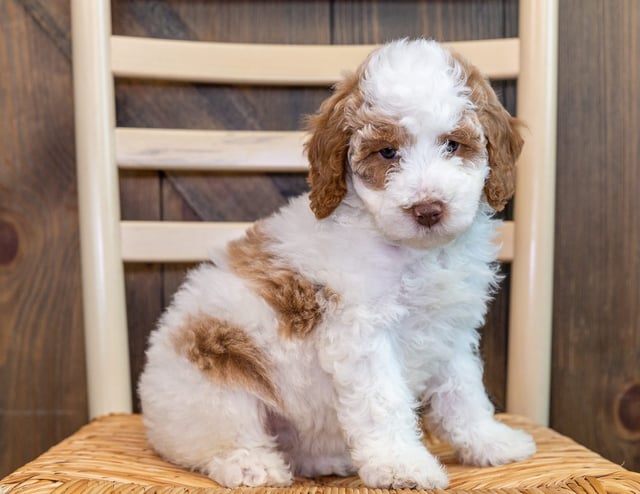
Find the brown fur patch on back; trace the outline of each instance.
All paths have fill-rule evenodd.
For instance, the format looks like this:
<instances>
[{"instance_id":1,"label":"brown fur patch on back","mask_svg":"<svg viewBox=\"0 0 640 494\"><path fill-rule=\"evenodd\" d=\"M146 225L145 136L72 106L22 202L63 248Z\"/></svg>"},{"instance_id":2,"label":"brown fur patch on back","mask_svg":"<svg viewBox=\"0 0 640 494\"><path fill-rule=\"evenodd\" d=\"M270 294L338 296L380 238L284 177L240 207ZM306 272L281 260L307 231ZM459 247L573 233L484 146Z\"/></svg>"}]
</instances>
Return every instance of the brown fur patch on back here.
<instances>
[{"instance_id":1,"label":"brown fur patch on back","mask_svg":"<svg viewBox=\"0 0 640 494\"><path fill-rule=\"evenodd\" d=\"M232 270L251 283L257 292L279 315L279 333L286 337L305 337L321 322L327 301L336 297L335 293L327 287L311 282L268 250L269 239L257 222L247 233L245 237L230 243L228 247L229 263Z\"/></svg>"},{"instance_id":2,"label":"brown fur patch on back","mask_svg":"<svg viewBox=\"0 0 640 494\"><path fill-rule=\"evenodd\" d=\"M235 386L246 389L275 405L279 405L280 401L277 390L270 377L270 361L243 330L229 323L210 316L202 315L197 317L191 316L183 326L174 338L174 344L177 351L186 357L211 379L231 386Z\"/></svg>"}]
</instances>

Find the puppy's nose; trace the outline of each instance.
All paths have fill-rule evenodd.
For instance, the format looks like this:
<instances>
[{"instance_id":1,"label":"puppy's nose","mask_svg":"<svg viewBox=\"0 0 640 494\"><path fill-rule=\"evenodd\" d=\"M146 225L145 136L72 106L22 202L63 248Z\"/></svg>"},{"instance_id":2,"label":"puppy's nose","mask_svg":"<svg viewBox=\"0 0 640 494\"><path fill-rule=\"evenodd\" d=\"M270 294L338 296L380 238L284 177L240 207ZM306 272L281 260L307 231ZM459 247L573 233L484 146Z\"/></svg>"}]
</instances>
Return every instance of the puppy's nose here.
<instances>
[{"instance_id":1,"label":"puppy's nose","mask_svg":"<svg viewBox=\"0 0 640 494\"><path fill-rule=\"evenodd\" d=\"M414 217L419 224L430 228L434 226L439 222L440 222L444 214L444 205L442 201L436 200L432 200L419 203L415 205L410 209Z\"/></svg>"}]
</instances>

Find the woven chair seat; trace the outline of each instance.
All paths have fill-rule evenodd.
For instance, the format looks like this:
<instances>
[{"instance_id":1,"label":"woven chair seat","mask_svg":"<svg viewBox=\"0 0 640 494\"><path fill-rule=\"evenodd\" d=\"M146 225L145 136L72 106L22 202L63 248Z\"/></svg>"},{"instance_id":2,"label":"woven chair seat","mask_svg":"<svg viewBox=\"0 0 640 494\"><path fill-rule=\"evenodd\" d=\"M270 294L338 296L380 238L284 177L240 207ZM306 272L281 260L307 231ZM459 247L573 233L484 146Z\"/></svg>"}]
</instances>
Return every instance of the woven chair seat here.
<instances>
[{"instance_id":1,"label":"woven chair seat","mask_svg":"<svg viewBox=\"0 0 640 494\"><path fill-rule=\"evenodd\" d=\"M245 494L388 494L395 491L380 489L367 489L357 477L326 477L314 479L298 478L290 488L223 488L205 476L182 469L164 461L151 450L146 440L140 415L110 415L96 419L39 457L0 481L0 493L68 492L85 492L219 494L235 492ZM521 417L506 414L497 416L500 420L514 427L527 430L536 440L538 451L534 457L526 461L497 467L472 467L458 464L450 446L431 438L426 439L429 448L445 464L451 480L450 487L443 492L454 494L526 494L573 493L589 494L614 493L640 493L640 474L629 471L611 462L564 436Z\"/></svg>"}]
</instances>

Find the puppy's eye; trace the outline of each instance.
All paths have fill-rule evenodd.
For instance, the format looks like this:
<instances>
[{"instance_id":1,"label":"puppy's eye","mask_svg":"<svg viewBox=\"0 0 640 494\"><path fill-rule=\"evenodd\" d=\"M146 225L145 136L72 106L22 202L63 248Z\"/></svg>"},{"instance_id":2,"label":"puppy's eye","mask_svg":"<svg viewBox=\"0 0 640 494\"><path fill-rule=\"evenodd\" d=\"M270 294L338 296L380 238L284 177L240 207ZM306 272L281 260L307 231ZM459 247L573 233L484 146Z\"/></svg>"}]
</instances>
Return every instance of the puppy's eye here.
<instances>
[{"instance_id":1,"label":"puppy's eye","mask_svg":"<svg viewBox=\"0 0 640 494\"><path fill-rule=\"evenodd\" d=\"M383 158L388 159L393 159L397 157L397 150L389 147L380 150L379 153Z\"/></svg>"},{"instance_id":2,"label":"puppy's eye","mask_svg":"<svg viewBox=\"0 0 640 494\"><path fill-rule=\"evenodd\" d=\"M447 140L445 144L445 149L448 154L452 154L456 152L459 148L460 147L460 143L452 140Z\"/></svg>"}]
</instances>

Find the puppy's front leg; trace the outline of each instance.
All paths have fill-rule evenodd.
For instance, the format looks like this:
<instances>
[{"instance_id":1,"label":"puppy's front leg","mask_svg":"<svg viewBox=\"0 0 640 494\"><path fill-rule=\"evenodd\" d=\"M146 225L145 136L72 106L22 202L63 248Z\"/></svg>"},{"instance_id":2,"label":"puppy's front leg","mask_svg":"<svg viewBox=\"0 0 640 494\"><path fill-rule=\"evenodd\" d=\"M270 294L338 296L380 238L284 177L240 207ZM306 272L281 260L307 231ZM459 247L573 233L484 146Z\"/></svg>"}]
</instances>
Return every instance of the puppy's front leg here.
<instances>
[{"instance_id":1,"label":"puppy's front leg","mask_svg":"<svg viewBox=\"0 0 640 494\"><path fill-rule=\"evenodd\" d=\"M373 329L357 318L352 325L346 326L331 325L326 331L319 347L321 366L332 376L336 395L337 415L349 443L353 462L365 484L370 487L387 488L444 488L448 483L448 478L436 458L431 455L423 445L414 409L415 402L403 378L399 352L395 349L389 333Z\"/></svg>"},{"instance_id":2,"label":"puppy's front leg","mask_svg":"<svg viewBox=\"0 0 640 494\"><path fill-rule=\"evenodd\" d=\"M462 463L484 466L496 465L523 460L535 453L536 448L532 437L523 431L513 429L494 419L494 409L487 396L482 380L482 364L475 352L470 350L461 352L442 367L438 376L434 377L427 390L426 401L430 404L427 420L438 436L446 440L456 448Z\"/></svg>"}]
</instances>

